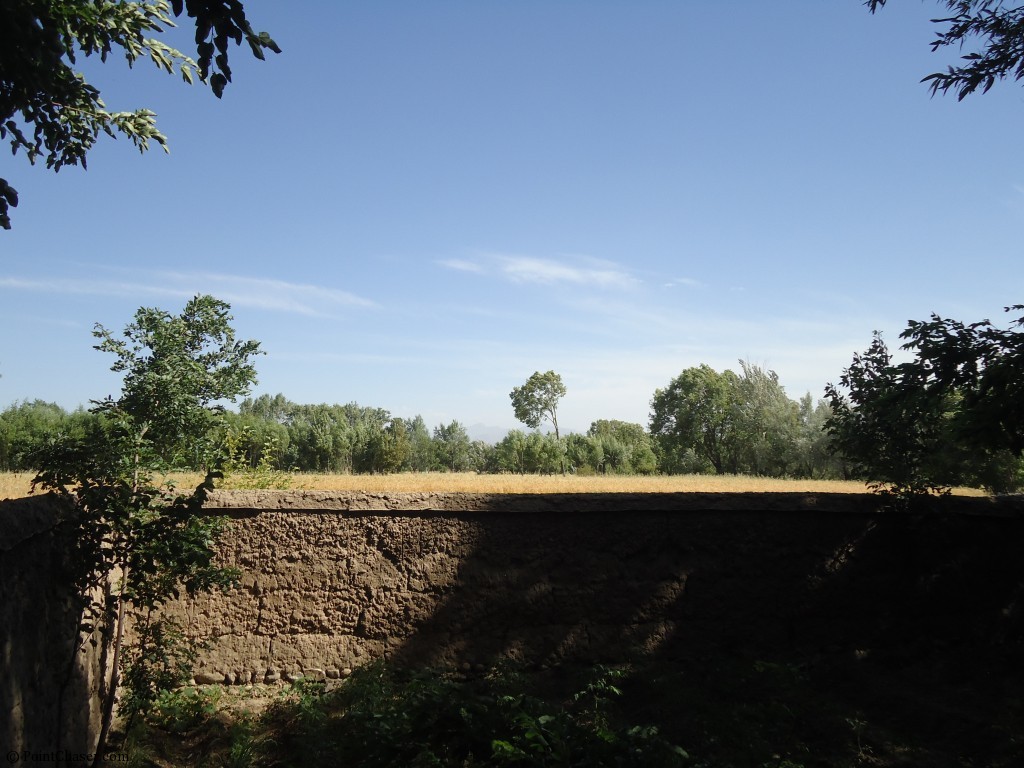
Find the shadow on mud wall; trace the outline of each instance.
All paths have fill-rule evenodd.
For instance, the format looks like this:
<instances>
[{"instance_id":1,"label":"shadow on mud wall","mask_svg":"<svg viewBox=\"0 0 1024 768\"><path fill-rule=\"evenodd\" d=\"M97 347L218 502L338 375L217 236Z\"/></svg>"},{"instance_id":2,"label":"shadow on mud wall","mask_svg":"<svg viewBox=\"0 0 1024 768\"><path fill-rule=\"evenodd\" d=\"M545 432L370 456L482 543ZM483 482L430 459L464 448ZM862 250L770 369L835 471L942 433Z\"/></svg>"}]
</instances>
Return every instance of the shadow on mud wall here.
<instances>
[{"instance_id":1,"label":"shadow on mud wall","mask_svg":"<svg viewBox=\"0 0 1024 768\"><path fill-rule=\"evenodd\" d=\"M0 501L0 688L0 751L51 755L58 752L90 753L95 745L100 709L97 695L103 646L86 643L84 652L79 649L79 614L65 570L65 557L70 541L68 529L57 524L57 507L48 496Z\"/></svg>"},{"instance_id":2,"label":"shadow on mud wall","mask_svg":"<svg viewBox=\"0 0 1024 768\"><path fill-rule=\"evenodd\" d=\"M697 512L562 512L543 515L493 512L463 516L464 538L474 541L460 561L458 581L395 654L399 660L421 663L451 662L488 665L506 656L539 666L568 661L612 663L656 657L670 661L694 660L708 653L737 652L763 655L794 644L804 612L808 581L829 557L862 531L869 521L868 516L819 513Z\"/></svg>"},{"instance_id":3,"label":"shadow on mud wall","mask_svg":"<svg viewBox=\"0 0 1024 768\"><path fill-rule=\"evenodd\" d=\"M748 542L721 552L721 558L672 610L683 608L683 615L709 617L712 604L721 606L709 622L684 622L659 650L636 668L630 702L657 717L663 730L698 750L714 750L740 762L777 754L810 764L835 764L1012 766L1024 764L1024 666L1024 517L944 514L824 518L801 515L759 523L756 517L742 520L759 538L756 555Z\"/></svg>"},{"instance_id":4,"label":"shadow on mud wall","mask_svg":"<svg viewBox=\"0 0 1024 768\"><path fill-rule=\"evenodd\" d=\"M462 555L457 582L399 650L396 658L413 662L458 662L485 665L508 655L538 665L562 661L615 662L652 657L682 661L725 651L765 655L794 645L807 617L808 585L829 560L864 532L872 519L865 515L733 511L615 512L503 513L499 510L462 516L463 539L474 542Z\"/></svg>"},{"instance_id":5,"label":"shadow on mud wall","mask_svg":"<svg viewBox=\"0 0 1024 768\"><path fill-rule=\"evenodd\" d=\"M995 765L1011 765L1023 757L1022 701L1024 518L951 514L915 516L790 512L698 512L510 514L495 510L458 518L467 542L456 582L392 655L400 662L461 664L483 669L506 657L554 672L564 665L632 662L634 672L626 687L628 709L688 748L746 765L787 755L813 765L816 751L854 764L870 753L898 762L901 753L927 765L957 764L957 755Z\"/></svg>"},{"instance_id":6,"label":"shadow on mud wall","mask_svg":"<svg viewBox=\"0 0 1024 768\"><path fill-rule=\"evenodd\" d=\"M497 510L457 516L462 542L472 542L461 553L457 580L394 654L396 660L409 663L490 665L507 657L532 666L553 665L563 661L618 661L637 650L655 647L673 627L662 616L658 606L671 604L685 587L687 563L669 551L651 544L660 539L669 517L662 512L629 516L618 513L509 513Z\"/></svg>"}]
</instances>

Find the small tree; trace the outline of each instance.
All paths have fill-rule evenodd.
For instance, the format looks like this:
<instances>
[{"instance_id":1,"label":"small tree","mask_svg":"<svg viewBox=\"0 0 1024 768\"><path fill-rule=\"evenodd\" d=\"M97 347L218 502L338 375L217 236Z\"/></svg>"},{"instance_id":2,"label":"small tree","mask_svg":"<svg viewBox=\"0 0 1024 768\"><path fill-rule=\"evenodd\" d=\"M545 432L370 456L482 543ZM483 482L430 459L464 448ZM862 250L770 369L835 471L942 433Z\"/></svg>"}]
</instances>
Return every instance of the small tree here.
<instances>
[{"instance_id":1,"label":"small tree","mask_svg":"<svg viewBox=\"0 0 1024 768\"><path fill-rule=\"evenodd\" d=\"M560 436L557 415L558 401L565 395L567 390L559 374L550 370L545 373L535 372L523 386L514 388L510 395L516 418L532 429L538 429L544 420L549 420L554 429L556 439L560 444ZM565 472L564 457L561 462L563 475Z\"/></svg>"},{"instance_id":2,"label":"small tree","mask_svg":"<svg viewBox=\"0 0 1024 768\"><path fill-rule=\"evenodd\" d=\"M1020 457L1024 450L1024 330L1024 316L1014 320L1009 329L996 328L989 320L968 324L934 315L927 321L911 321L903 334L903 349L914 353L912 360L896 365L878 333L867 352L855 356L851 366L844 371L838 387L830 384L826 390L833 412L826 425L839 452L884 490L907 497L946 490L958 482L978 482L998 492L1016 489ZM1024 311L1024 306L1012 306L1007 311Z\"/></svg>"},{"instance_id":3,"label":"small tree","mask_svg":"<svg viewBox=\"0 0 1024 768\"><path fill-rule=\"evenodd\" d=\"M214 565L215 546L225 519L204 514L202 504L218 472L215 465L194 493L180 495L171 485L154 480L155 473L168 466L168 459L203 443L211 420L218 409L215 401L243 395L256 379L251 357L258 353L257 342L235 342L228 305L209 296L196 296L179 317L154 309L140 309L119 342L99 324L93 334L102 341L96 348L118 355L112 370L126 373L121 397L95 402L92 410L100 420L88 436L59 438L43 451L34 485L66 498L75 535L68 562L83 612L79 630L87 635L97 626L111 645L111 673L101 691L104 701L95 765L101 764L119 683L126 682L124 704L129 717L146 710L159 692L178 682L186 672L189 655L175 626L158 616L158 607L184 589L190 593L230 585L237 574ZM129 617L133 623L135 643L126 648L124 630Z\"/></svg>"},{"instance_id":4,"label":"small tree","mask_svg":"<svg viewBox=\"0 0 1024 768\"><path fill-rule=\"evenodd\" d=\"M96 348L117 355L112 371L124 373L123 392L116 401L109 397L95 405L100 412L123 413L131 418L161 460L171 465L198 465L196 453L217 414L224 411L217 401L232 400L247 392L256 379L254 367L247 361L258 353L259 343L254 341L237 342L230 324L229 305L210 296L198 296L190 300L179 317L157 308L141 308L118 340L109 329L97 324L93 334L102 341Z\"/></svg>"},{"instance_id":5,"label":"small tree","mask_svg":"<svg viewBox=\"0 0 1024 768\"><path fill-rule=\"evenodd\" d=\"M912 380L907 369L893 364L891 354L880 334L876 333L871 345L864 353L855 355L852 364L842 372L839 386L828 384L825 391L833 412L825 426L833 441L833 445L875 489L900 498L907 498L930 493L948 493L949 478L938 476L932 458L947 436L944 404L936 391Z\"/></svg>"},{"instance_id":6,"label":"small tree","mask_svg":"<svg viewBox=\"0 0 1024 768\"><path fill-rule=\"evenodd\" d=\"M494 464L493 471L521 474L526 473L526 445L527 437L525 433L520 430L510 430L495 446L493 457Z\"/></svg>"},{"instance_id":7,"label":"small tree","mask_svg":"<svg viewBox=\"0 0 1024 768\"><path fill-rule=\"evenodd\" d=\"M434 468L434 447L431 435L422 416L417 414L408 424L410 447L409 467L412 471L421 472L429 471Z\"/></svg>"},{"instance_id":8,"label":"small tree","mask_svg":"<svg viewBox=\"0 0 1024 768\"><path fill-rule=\"evenodd\" d=\"M453 421L447 425L440 425L435 428L433 444L435 449L438 465L447 471L456 472L467 470L470 466L470 451L471 441L465 428L459 421Z\"/></svg>"},{"instance_id":9,"label":"small tree","mask_svg":"<svg viewBox=\"0 0 1024 768\"><path fill-rule=\"evenodd\" d=\"M532 429L538 429L544 420L549 420L555 431L556 439L560 439L557 415L558 402L567 392L560 376L552 370L542 374L536 371L524 385L513 389L510 395L516 418Z\"/></svg>"}]
</instances>

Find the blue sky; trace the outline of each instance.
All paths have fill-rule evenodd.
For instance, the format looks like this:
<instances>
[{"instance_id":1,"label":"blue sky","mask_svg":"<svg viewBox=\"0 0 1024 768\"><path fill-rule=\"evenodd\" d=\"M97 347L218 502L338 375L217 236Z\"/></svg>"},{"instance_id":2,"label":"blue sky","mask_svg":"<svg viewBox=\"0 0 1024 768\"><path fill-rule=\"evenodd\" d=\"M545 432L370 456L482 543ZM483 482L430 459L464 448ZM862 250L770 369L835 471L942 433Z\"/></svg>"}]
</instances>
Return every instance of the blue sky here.
<instances>
[{"instance_id":1,"label":"blue sky","mask_svg":"<svg viewBox=\"0 0 1024 768\"><path fill-rule=\"evenodd\" d=\"M261 63L233 48L234 81L221 100L141 62L131 71L118 60L86 67L111 109L152 108L172 150L139 155L126 140L101 140L82 169L51 172L0 152L0 171L21 193L12 231L0 234L0 406L36 397L73 407L118 390L110 359L92 349L93 322L119 330L140 305L178 311L194 292L210 293L231 302L238 334L263 343L258 394L282 392L295 402L357 402L407 416L422 414L430 426L457 419L491 440L516 425L507 394L535 371L557 370L568 388L559 419L564 430L584 431L598 417L647 423L650 397L686 367L702 364L737 370L740 357L775 370L792 398L821 392L880 329L894 347L907 320L934 312L964 320L1003 319L1002 306L1024 302L1024 159L1013 141L1024 114L1024 88L1004 82L982 97L931 97L919 78L952 62L951 53L930 53L937 2L895 1L874 17L856 0L693 4L660 0L566 0L286 3L250 0L245 4L256 30L269 30L284 52Z\"/></svg>"}]
</instances>

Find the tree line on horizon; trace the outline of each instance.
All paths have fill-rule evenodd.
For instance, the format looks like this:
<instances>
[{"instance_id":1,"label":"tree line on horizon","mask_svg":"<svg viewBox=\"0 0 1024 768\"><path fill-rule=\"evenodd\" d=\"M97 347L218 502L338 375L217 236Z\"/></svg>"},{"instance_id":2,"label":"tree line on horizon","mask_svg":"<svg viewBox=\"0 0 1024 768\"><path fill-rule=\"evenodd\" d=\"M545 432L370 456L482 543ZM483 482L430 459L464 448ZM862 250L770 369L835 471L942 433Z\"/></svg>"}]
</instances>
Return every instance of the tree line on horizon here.
<instances>
[{"instance_id":1,"label":"tree line on horizon","mask_svg":"<svg viewBox=\"0 0 1024 768\"><path fill-rule=\"evenodd\" d=\"M384 409L356 404L299 404L280 394L245 398L236 411L225 411L204 442L184 454L166 457L170 468L199 471L208 465L208 458L229 437L244 461L254 467L268 459L275 470L329 473L380 473L436 471L532 474L567 472L583 475L608 474L751 474L777 477L846 478L850 475L842 458L830 452L830 439L822 427L832 411L822 399L815 403L809 393L796 402L787 397L775 373L741 361L741 373L717 372L705 365L684 370L667 388L655 391L649 426L612 419L595 419L585 433L541 432L541 418L528 418L524 388L515 389L513 401L517 417L532 429L512 429L494 444L471 439L464 425L456 420L430 428L420 414L406 419ZM82 436L99 427L96 414L81 408L69 412L57 404L37 400L16 402L0 412L0 471L35 471L35 458L44 446L62 434ZM551 421L557 402L550 402L546 419Z\"/></svg>"},{"instance_id":2,"label":"tree line on horizon","mask_svg":"<svg viewBox=\"0 0 1024 768\"><path fill-rule=\"evenodd\" d=\"M240 465L292 472L370 474L431 471L524 474L632 475L731 474L800 479L856 479L901 491L941 492L957 484L1003 493L1024 488L1024 465L1018 431L1004 423L1021 421L1004 405L1016 399L1000 396L994 408L988 384L977 397L959 381L957 391L919 384L924 375L934 379L939 368L930 361L894 366L879 338L843 372L840 389L830 384L825 399L789 399L775 372L741 360L738 371L716 371L707 365L688 367L652 396L649 425L597 418L584 433L541 432L542 421L557 426L557 405L566 390L556 372L536 373L510 394L515 415L529 430L511 429L495 444L471 439L465 426L457 420L430 428L421 415L401 418L382 408L348 404L299 404L280 394L249 397L239 402L237 412L223 410L203 441L163 458L168 469L205 471L229 443ZM0 412L0 471L37 471L40 451L63 436L82 438L103 427L95 410L66 410L53 402L17 401ZM931 324L913 325L904 337L950 321L933 320ZM1000 335L993 342L1000 351L1010 343ZM1016 387L1016 373L1002 377ZM927 366L927 373L918 373L913 365ZM1002 370L989 362L990 373Z\"/></svg>"}]
</instances>

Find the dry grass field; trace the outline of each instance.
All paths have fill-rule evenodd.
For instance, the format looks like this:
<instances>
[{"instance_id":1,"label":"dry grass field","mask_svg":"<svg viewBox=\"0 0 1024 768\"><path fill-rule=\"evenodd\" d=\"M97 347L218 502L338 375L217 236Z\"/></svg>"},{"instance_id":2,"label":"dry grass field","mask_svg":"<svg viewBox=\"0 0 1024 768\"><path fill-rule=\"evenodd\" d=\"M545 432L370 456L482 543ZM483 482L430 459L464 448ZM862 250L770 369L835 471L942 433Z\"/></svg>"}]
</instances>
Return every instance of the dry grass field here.
<instances>
[{"instance_id":1,"label":"dry grass field","mask_svg":"<svg viewBox=\"0 0 1024 768\"><path fill-rule=\"evenodd\" d=\"M20 473L5 472L7 473L0 473L0 499L15 498L25 497L29 494L31 483L32 473L18 472Z\"/></svg>"},{"instance_id":2,"label":"dry grass field","mask_svg":"<svg viewBox=\"0 0 1024 768\"><path fill-rule=\"evenodd\" d=\"M792 491L862 493L867 489L863 483L781 480L743 476L717 476L695 475L673 476L584 476L489 474L432 472L389 475L294 475L294 483L297 488L313 490L353 490L371 492L414 492L418 491L533 494L564 493L768 492L775 491Z\"/></svg>"},{"instance_id":3,"label":"dry grass field","mask_svg":"<svg viewBox=\"0 0 1024 768\"><path fill-rule=\"evenodd\" d=\"M658 493L691 492L736 493L753 492L863 493L868 490L863 483L848 481L793 480L740 476L685 475L681 476L580 476L498 475L432 472L386 475L292 474L291 488L299 490L333 490L377 493L388 492L441 492L542 494L555 493ZM28 473L0 473L0 499L22 497L29 494L32 475ZM183 473L170 476L181 487L192 487L200 482L201 476L196 473ZM982 491L974 489L955 489L957 495L985 495Z\"/></svg>"}]
</instances>

